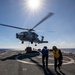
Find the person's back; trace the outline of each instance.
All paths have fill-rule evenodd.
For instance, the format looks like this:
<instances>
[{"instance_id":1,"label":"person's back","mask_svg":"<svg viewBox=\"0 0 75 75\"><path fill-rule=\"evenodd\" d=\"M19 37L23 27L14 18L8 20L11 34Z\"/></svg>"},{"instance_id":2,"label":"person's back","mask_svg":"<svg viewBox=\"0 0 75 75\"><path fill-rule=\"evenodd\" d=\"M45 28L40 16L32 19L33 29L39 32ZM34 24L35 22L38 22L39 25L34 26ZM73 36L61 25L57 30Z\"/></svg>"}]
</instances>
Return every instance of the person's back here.
<instances>
[{"instance_id":1,"label":"person's back","mask_svg":"<svg viewBox=\"0 0 75 75\"><path fill-rule=\"evenodd\" d=\"M44 69L45 67L45 61L44 61L46 58L46 69L48 66L48 50L46 46L42 49L42 62Z\"/></svg>"},{"instance_id":2,"label":"person's back","mask_svg":"<svg viewBox=\"0 0 75 75\"><path fill-rule=\"evenodd\" d=\"M42 55L48 55L48 50L44 48L42 50Z\"/></svg>"}]
</instances>

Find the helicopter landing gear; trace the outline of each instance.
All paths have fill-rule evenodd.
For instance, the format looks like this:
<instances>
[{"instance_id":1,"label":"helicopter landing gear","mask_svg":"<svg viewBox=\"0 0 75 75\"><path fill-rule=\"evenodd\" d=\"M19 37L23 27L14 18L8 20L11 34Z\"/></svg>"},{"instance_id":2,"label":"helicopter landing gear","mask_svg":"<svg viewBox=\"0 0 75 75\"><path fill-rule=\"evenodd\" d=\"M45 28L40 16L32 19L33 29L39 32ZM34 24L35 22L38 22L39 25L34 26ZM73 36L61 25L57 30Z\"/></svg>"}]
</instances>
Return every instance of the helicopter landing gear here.
<instances>
[{"instance_id":1,"label":"helicopter landing gear","mask_svg":"<svg viewBox=\"0 0 75 75\"><path fill-rule=\"evenodd\" d=\"M24 42L25 41L22 41L22 45Z\"/></svg>"},{"instance_id":2,"label":"helicopter landing gear","mask_svg":"<svg viewBox=\"0 0 75 75\"><path fill-rule=\"evenodd\" d=\"M33 42L30 43L33 44Z\"/></svg>"},{"instance_id":3,"label":"helicopter landing gear","mask_svg":"<svg viewBox=\"0 0 75 75\"><path fill-rule=\"evenodd\" d=\"M37 44L34 45L37 46Z\"/></svg>"}]
</instances>

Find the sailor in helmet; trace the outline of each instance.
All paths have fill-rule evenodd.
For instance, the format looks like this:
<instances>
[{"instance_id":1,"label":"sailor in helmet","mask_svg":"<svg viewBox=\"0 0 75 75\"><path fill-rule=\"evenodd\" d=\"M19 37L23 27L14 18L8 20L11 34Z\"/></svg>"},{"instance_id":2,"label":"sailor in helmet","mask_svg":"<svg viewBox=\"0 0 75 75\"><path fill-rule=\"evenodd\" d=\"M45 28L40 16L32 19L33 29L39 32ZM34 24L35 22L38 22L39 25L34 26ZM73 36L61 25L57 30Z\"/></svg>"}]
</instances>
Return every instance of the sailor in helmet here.
<instances>
[{"instance_id":1,"label":"sailor in helmet","mask_svg":"<svg viewBox=\"0 0 75 75\"><path fill-rule=\"evenodd\" d=\"M55 46L53 46L52 49L53 49L54 61L54 68L56 72L57 70L57 66L60 71L60 67L62 66L62 61L63 59L62 54L60 49L59 49Z\"/></svg>"}]
</instances>

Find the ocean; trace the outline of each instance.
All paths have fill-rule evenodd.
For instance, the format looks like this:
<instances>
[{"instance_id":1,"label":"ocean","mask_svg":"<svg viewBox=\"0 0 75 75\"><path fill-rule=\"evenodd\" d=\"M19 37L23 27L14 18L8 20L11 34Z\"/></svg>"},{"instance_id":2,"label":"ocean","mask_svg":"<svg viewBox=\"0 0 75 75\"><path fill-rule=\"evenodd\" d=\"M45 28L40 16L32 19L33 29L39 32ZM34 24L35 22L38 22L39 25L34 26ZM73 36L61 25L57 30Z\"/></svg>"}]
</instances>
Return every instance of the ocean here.
<instances>
[{"instance_id":1,"label":"ocean","mask_svg":"<svg viewBox=\"0 0 75 75\"><path fill-rule=\"evenodd\" d=\"M75 54L75 48L61 48L61 51L65 53L70 53ZM0 49L0 52L13 51L11 50L15 51L19 51L19 50L13 49ZM21 51L22 50L20 50L20 51Z\"/></svg>"},{"instance_id":2,"label":"ocean","mask_svg":"<svg viewBox=\"0 0 75 75\"><path fill-rule=\"evenodd\" d=\"M75 54L75 48L61 48L61 51L65 53L70 53Z\"/></svg>"},{"instance_id":3,"label":"ocean","mask_svg":"<svg viewBox=\"0 0 75 75\"><path fill-rule=\"evenodd\" d=\"M5 52L13 50L11 49L2 49L4 48L0 49L0 52Z\"/></svg>"}]
</instances>

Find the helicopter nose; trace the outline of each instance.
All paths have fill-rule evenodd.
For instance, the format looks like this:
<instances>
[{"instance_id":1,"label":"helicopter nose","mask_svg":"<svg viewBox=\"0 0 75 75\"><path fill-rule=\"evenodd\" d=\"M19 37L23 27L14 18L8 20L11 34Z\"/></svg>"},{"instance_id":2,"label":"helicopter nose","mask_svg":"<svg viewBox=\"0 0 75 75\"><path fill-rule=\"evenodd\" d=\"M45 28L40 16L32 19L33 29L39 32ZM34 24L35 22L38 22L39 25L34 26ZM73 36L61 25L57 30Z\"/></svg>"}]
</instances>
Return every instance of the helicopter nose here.
<instances>
[{"instance_id":1,"label":"helicopter nose","mask_svg":"<svg viewBox=\"0 0 75 75\"><path fill-rule=\"evenodd\" d=\"M16 37L17 39L19 35L17 34L19 33L16 33Z\"/></svg>"}]
</instances>

